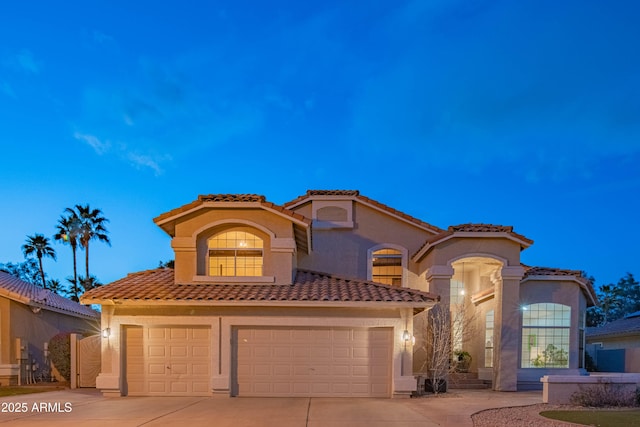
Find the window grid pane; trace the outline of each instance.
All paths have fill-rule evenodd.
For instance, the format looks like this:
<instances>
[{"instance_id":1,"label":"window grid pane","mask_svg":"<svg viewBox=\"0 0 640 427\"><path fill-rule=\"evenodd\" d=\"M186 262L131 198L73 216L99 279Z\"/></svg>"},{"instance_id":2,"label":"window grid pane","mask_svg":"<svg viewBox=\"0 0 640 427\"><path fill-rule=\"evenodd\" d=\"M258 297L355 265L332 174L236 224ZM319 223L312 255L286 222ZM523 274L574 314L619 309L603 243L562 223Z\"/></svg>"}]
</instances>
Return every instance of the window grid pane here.
<instances>
[{"instance_id":1,"label":"window grid pane","mask_svg":"<svg viewBox=\"0 0 640 427\"><path fill-rule=\"evenodd\" d=\"M522 353L521 368L569 368L569 343L571 310L569 306L552 303L539 303L526 306L523 312L522 347Z\"/></svg>"},{"instance_id":2,"label":"window grid pane","mask_svg":"<svg viewBox=\"0 0 640 427\"><path fill-rule=\"evenodd\" d=\"M262 276L263 272L263 240L257 236L249 232L243 231L227 231L219 234L208 240L209 254L209 275L216 276Z\"/></svg>"}]
</instances>

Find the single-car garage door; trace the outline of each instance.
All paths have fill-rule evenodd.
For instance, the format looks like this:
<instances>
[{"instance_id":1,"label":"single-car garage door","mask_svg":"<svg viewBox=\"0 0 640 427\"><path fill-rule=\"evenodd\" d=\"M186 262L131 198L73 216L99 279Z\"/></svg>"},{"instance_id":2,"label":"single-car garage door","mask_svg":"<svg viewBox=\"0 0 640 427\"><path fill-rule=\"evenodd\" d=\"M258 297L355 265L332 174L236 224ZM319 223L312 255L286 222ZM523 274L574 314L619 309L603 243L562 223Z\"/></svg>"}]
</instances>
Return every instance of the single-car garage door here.
<instances>
[{"instance_id":1,"label":"single-car garage door","mask_svg":"<svg viewBox=\"0 0 640 427\"><path fill-rule=\"evenodd\" d=\"M238 327L234 332L235 336L237 364L236 368L237 388L234 393L241 396L340 396L363 397L389 397L391 389L392 328L320 328Z\"/></svg>"},{"instance_id":2,"label":"single-car garage door","mask_svg":"<svg viewBox=\"0 0 640 427\"><path fill-rule=\"evenodd\" d=\"M127 395L135 396L193 396L210 394L210 328L195 326L147 327L129 326L125 327Z\"/></svg>"}]
</instances>

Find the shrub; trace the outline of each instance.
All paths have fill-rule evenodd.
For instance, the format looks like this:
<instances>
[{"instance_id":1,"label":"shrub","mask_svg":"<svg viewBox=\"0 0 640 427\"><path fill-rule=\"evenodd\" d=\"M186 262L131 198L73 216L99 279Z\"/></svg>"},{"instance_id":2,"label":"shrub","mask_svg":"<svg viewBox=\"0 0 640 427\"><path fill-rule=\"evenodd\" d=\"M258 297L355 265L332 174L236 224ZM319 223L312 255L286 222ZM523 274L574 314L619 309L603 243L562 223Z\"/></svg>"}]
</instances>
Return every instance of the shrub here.
<instances>
[{"instance_id":1,"label":"shrub","mask_svg":"<svg viewBox=\"0 0 640 427\"><path fill-rule=\"evenodd\" d=\"M51 361L60 374L69 382L71 374L70 349L70 332L63 332L54 336L49 342L49 349Z\"/></svg>"},{"instance_id":2,"label":"shrub","mask_svg":"<svg viewBox=\"0 0 640 427\"><path fill-rule=\"evenodd\" d=\"M620 385L605 381L600 380L595 384L591 384L587 386L580 385L579 390L572 395L570 399L570 403L575 405L591 407L619 407L634 406L638 404L638 392L626 390Z\"/></svg>"},{"instance_id":3,"label":"shrub","mask_svg":"<svg viewBox=\"0 0 640 427\"><path fill-rule=\"evenodd\" d=\"M594 372L598 371L597 367L594 360L591 355L587 352L584 353L585 357L585 369L589 372Z\"/></svg>"}]
</instances>

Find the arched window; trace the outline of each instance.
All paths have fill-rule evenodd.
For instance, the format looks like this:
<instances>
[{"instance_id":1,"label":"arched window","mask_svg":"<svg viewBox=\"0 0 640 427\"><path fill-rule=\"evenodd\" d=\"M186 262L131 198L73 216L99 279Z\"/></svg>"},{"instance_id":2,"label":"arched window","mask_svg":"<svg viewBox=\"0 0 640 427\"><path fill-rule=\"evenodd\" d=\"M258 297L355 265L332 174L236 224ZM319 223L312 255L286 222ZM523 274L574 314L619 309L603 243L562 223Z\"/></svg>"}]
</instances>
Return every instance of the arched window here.
<instances>
[{"instance_id":1,"label":"arched window","mask_svg":"<svg viewBox=\"0 0 640 427\"><path fill-rule=\"evenodd\" d=\"M387 248L377 250L372 253L372 257L371 280L380 283L397 286L402 286L402 278L403 274L402 261L403 256L400 250Z\"/></svg>"},{"instance_id":2,"label":"arched window","mask_svg":"<svg viewBox=\"0 0 640 427\"><path fill-rule=\"evenodd\" d=\"M257 236L247 231L227 231L215 235L208 240L208 270L210 276L262 276L263 272L263 240Z\"/></svg>"},{"instance_id":3,"label":"arched window","mask_svg":"<svg viewBox=\"0 0 640 427\"><path fill-rule=\"evenodd\" d=\"M565 305L553 303L538 303L525 306L522 309L523 316L522 339L522 351L521 368L569 368L569 352L571 317L571 307Z\"/></svg>"}]
</instances>

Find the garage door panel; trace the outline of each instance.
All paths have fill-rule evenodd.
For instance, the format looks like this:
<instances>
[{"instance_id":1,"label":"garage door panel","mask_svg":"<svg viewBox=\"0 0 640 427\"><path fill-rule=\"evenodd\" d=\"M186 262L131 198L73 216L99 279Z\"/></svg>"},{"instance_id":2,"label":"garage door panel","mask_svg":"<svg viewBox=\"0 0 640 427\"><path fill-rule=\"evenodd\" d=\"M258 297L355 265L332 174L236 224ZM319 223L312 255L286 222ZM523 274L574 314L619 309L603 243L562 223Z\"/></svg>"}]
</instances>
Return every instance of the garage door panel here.
<instances>
[{"instance_id":1,"label":"garage door panel","mask_svg":"<svg viewBox=\"0 0 640 427\"><path fill-rule=\"evenodd\" d=\"M319 346L315 345L310 349L310 356L312 360L327 360L331 358L332 353L331 348L323 346Z\"/></svg>"},{"instance_id":2,"label":"garage door panel","mask_svg":"<svg viewBox=\"0 0 640 427\"><path fill-rule=\"evenodd\" d=\"M186 328L177 328L173 327L169 329L169 335L171 340L183 340L187 339L188 334Z\"/></svg>"},{"instance_id":3,"label":"garage door panel","mask_svg":"<svg viewBox=\"0 0 640 427\"><path fill-rule=\"evenodd\" d=\"M170 349L170 355L172 358L177 357L187 357L187 353L188 353L187 347L181 346L171 346Z\"/></svg>"},{"instance_id":4,"label":"garage door panel","mask_svg":"<svg viewBox=\"0 0 640 427\"><path fill-rule=\"evenodd\" d=\"M333 333L333 342L338 343L351 343L352 341L352 331L350 330L334 330Z\"/></svg>"},{"instance_id":5,"label":"garage door panel","mask_svg":"<svg viewBox=\"0 0 640 427\"><path fill-rule=\"evenodd\" d=\"M210 394L210 371L211 367L210 352L210 328L194 326L178 326L176 327L126 327L127 344L126 355L127 386L129 395L178 395L182 396Z\"/></svg>"},{"instance_id":6,"label":"garage door panel","mask_svg":"<svg viewBox=\"0 0 640 427\"><path fill-rule=\"evenodd\" d=\"M204 358L208 359L210 355L210 347L206 346L195 345L191 347L193 357Z\"/></svg>"},{"instance_id":7,"label":"garage door panel","mask_svg":"<svg viewBox=\"0 0 640 427\"><path fill-rule=\"evenodd\" d=\"M281 346L277 346L272 348L272 357L276 360L288 359L287 360L291 359L292 353L292 348L288 346L288 347Z\"/></svg>"},{"instance_id":8,"label":"garage door panel","mask_svg":"<svg viewBox=\"0 0 640 427\"><path fill-rule=\"evenodd\" d=\"M308 347L297 346L292 349L293 352L292 355L294 359L296 359L300 358L306 360L310 358L312 354L312 349Z\"/></svg>"},{"instance_id":9,"label":"garage door panel","mask_svg":"<svg viewBox=\"0 0 640 427\"><path fill-rule=\"evenodd\" d=\"M166 334L165 328L146 328L147 336L148 339L157 340L165 340L165 332Z\"/></svg>"},{"instance_id":10,"label":"garage door panel","mask_svg":"<svg viewBox=\"0 0 640 427\"><path fill-rule=\"evenodd\" d=\"M164 363L156 364L158 363L149 363L148 365L147 372L152 375L164 375L165 373L166 367Z\"/></svg>"},{"instance_id":11,"label":"garage door panel","mask_svg":"<svg viewBox=\"0 0 640 427\"><path fill-rule=\"evenodd\" d=\"M193 375L203 376L204 375L209 375L209 367L210 367L208 363L193 363L191 366Z\"/></svg>"},{"instance_id":12,"label":"garage door panel","mask_svg":"<svg viewBox=\"0 0 640 427\"><path fill-rule=\"evenodd\" d=\"M188 388L187 384L183 381L173 381L171 382L170 383L170 392L173 393L185 394L188 390Z\"/></svg>"},{"instance_id":13,"label":"garage door panel","mask_svg":"<svg viewBox=\"0 0 640 427\"><path fill-rule=\"evenodd\" d=\"M366 396L388 397L390 392L392 333L390 328L371 329L327 328L243 327L237 329L237 394L244 396ZM375 343L370 343L368 337L376 335ZM304 342L309 336L313 342Z\"/></svg>"},{"instance_id":14,"label":"garage door panel","mask_svg":"<svg viewBox=\"0 0 640 427\"><path fill-rule=\"evenodd\" d=\"M352 348L348 347L334 347L333 350L332 355L335 360L335 358L339 358L350 359L352 356Z\"/></svg>"},{"instance_id":15,"label":"garage door panel","mask_svg":"<svg viewBox=\"0 0 640 427\"><path fill-rule=\"evenodd\" d=\"M150 381L148 382L149 392L152 393L165 393L167 390L167 385L165 381Z\"/></svg>"}]
</instances>

